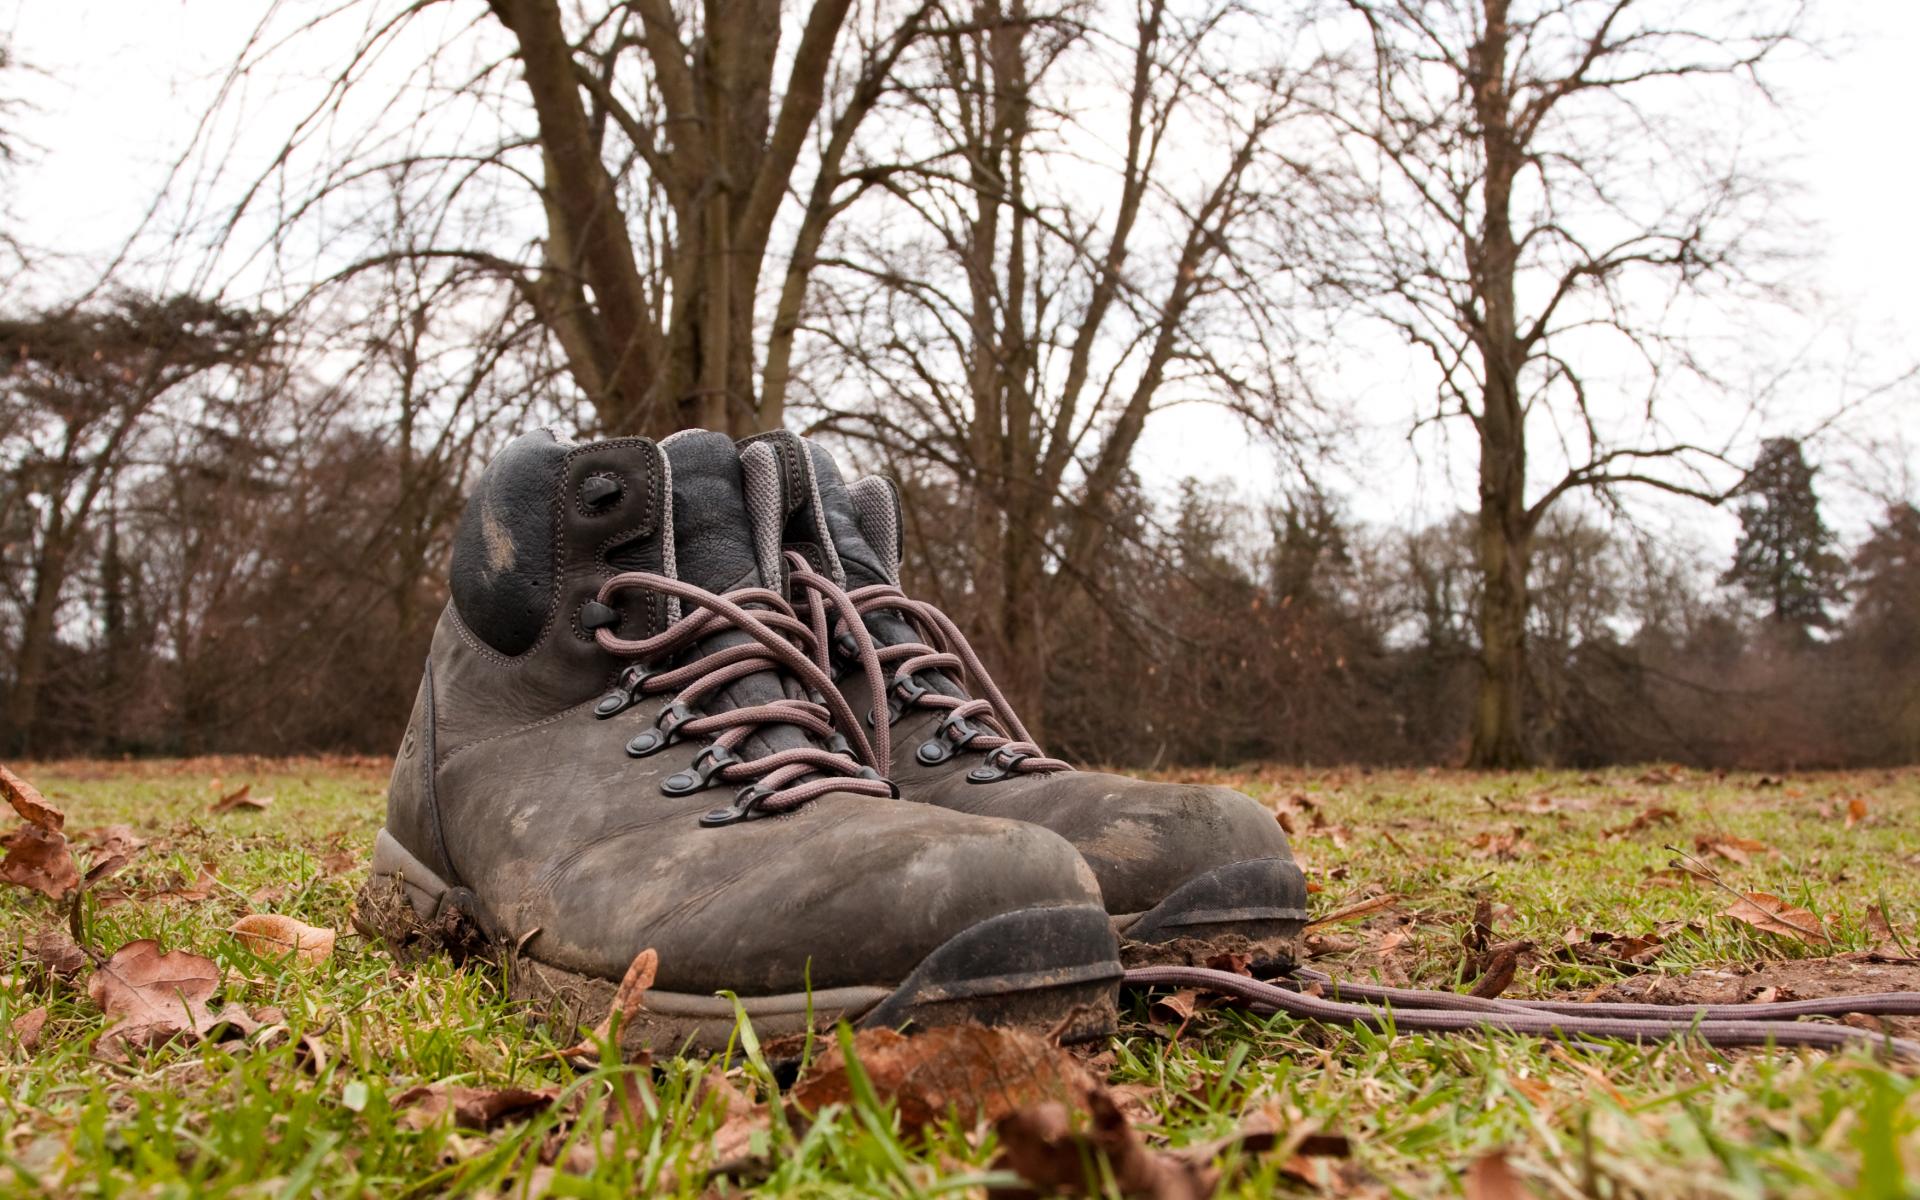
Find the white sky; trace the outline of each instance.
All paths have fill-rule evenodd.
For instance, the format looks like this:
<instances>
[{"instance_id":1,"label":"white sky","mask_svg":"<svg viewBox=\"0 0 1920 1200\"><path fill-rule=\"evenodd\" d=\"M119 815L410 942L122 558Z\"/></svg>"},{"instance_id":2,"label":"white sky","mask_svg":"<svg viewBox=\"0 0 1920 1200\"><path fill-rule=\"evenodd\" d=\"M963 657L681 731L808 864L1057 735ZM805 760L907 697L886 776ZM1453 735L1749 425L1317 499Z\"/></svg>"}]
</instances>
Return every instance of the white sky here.
<instances>
[{"instance_id":1,"label":"white sky","mask_svg":"<svg viewBox=\"0 0 1920 1200\"><path fill-rule=\"evenodd\" d=\"M80 283L135 227L254 20L255 6L228 0L0 0L0 24L25 70L0 81L0 94L23 97L31 107L10 122L30 147L3 197L8 228L25 243L55 252L38 264L43 278ZM1827 58L1808 57L1777 74L1801 145L1788 179L1799 190L1790 218L1804 225L1812 256L1807 281L1820 298L1805 314L1831 367L1805 384L1810 397L1766 432L1786 431L1920 359L1920 142L1920 0L1825 0ZM1423 385L1398 348L1386 346L1346 383L1357 433L1343 475L1329 481L1358 517L1392 524L1432 517L1472 501L1471 459L1459 430L1450 449L1436 440L1408 444L1409 389ZM1920 438L1920 383L1864 408L1816 443L1815 458L1826 463L1831 518L1847 535L1857 535L1879 506L1870 489L1912 491ZM1165 483L1186 475L1236 477L1256 494L1275 488L1271 454L1252 446L1232 420L1189 407L1155 420L1138 464L1150 482ZM1653 503L1647 510L1689 540L1730 546L1733 527L1729 515ZM17 298L19 288L0 281L0 295ZM1843 379L1836 365L1846 361L1854 375ZM1892 457L1878 443L1901 442Z\"/></svg>"}]
</instances>

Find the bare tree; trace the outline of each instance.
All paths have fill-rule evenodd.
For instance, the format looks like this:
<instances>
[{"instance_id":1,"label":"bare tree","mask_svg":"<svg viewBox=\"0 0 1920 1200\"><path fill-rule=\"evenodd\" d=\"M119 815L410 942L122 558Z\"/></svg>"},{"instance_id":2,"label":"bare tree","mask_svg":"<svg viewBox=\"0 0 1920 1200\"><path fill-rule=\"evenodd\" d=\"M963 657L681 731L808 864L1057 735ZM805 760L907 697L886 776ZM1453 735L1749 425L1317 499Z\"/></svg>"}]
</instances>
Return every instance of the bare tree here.
<instances>
[{"instance_id":1,"label":"bare tree","mask_svg":"<svg viewBox=\"0 0 1920 1200\"><path fill-rule=\"evenodd\" d=\"M485 17L436 27L426 19L439 6L358 0L309 19L277 3L234 70L220 105L238 105L247 81L320 44L357 12L364 23L321 98L291 131L269 170L248 183L214 224L230 259L252 262L231 243L257 224L282 268L301 228L379 229L385 196L369 182L404 174L408 214L430 214L432 229L404 248L368 242L357 253L326 233L313 232L331 281L405 256L464 261L475 275L510 283L550 332L602 432L661 434L692 425L743 433L781 426L794 327L818 244L827 227L873 179L857 160L856 134L886 93L895 63L942 14L933 0L817 0L796 9L777 0L711 0L684 6L664 0L490 0ZM219 121L211 118L175 189L231 198ZM779 274L778 319L767 320L769 266Z\"/></svg>"},{"instance_id":2,"label":"bare tree","mask_svg":"<svg viewBox=\"0 0 1920 1200\"><path fill-rule=\"evenodd\" d=\"M926 148L918 166L889 173L882 184L895 207L887 224L848 223L837 240L814 319L850 378L816 399L817 427L879 444L894 461L937 472L963 490L963 528L930 535L966 548L938 589L949 604L962 601L1030 725L1039 720L1053 618L1071 593L1095 588L1143 433L1152 415L1179 401L1224 404L1268 432L1281 430L1293 395L1284 270L1255 246L1281 224L1294 179L1278 148L1292 109L1282 74L1226 65L1247 15L1230 4L1181 5L1165 0L1140 0L1126 23L1101 29L1094 9L1039 18L1021 0L976 0L968 28L940 32L901 87L911 104L893 136ZM1112 74L1116 129L1078 127L1065 95L1072 81Z\"/></svg>"},{"instance_id":3,"label":"bare tree","mask_svg":"<svg viewBox=\"0 0 1920 1200\"><path fill-rule=\"evenodd\" d=\"M0 426L0 528L25 527L19 559L8 553L3 563L22 615L8 656L14 667L4 710L9 740L18 751L29 747L68 580L77 553L96 532L95 514L108 506L121 470L147 452L158 427L170 420L190 421L200 401L188 387L215 372L256 368L270 345L269 325L261 316L185 297L158 299L126 295L99 309L55 310L0 323L0 388L8 414Z\"/></svg>"},{"instance_id":4,"label":"bare tree","mask_svg":"<svg viewBox=\"0 0 1920 1200\"><path fill-rule=\"evenodd\" d=\"M1516 766L1531 758L1524 708L1530 541L1549 510L1572 491L1638 484L1712 501L1724 499L1725 444L1677 429L1660 414L1686 410L1671 392L1705 389L1676 304L1738 284L1754 257L1765 183L1746 168L1739 100L1759 95L1756 72L1794 38L1798 0L1689 4L1671 0L1344 0L1327 27L1357 49L1321 72L1313 101L1340 148L1343 196L1326 249L1328 289L1380 319L1430 359L1440 386L1421 423L1459 418L1471 423L1478 453L1479 685L1469 760L1477 766ZM1565 460L1555 475L1530 475L1541 439Z\"/></svg>"}]
</instances>

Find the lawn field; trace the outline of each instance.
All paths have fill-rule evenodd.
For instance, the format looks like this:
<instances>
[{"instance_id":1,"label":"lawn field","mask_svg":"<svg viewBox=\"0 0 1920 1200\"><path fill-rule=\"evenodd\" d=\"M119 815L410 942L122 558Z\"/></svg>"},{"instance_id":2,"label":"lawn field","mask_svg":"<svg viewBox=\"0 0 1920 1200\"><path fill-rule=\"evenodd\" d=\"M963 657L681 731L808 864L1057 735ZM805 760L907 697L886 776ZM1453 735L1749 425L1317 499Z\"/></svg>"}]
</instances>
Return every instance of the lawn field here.
<instances>
[{"instance_id":1,"label":"lawn field","mask_svg":"<svg viewBox=\"0 0 1920 1200\"><path fill-rule=\"evenodd\" d=\"M919 1114L875 1072L844 1067L846 1102L805 1104L747 1034L732 1063L676 1061L589 1069L558 1054L586 1033L542 1027L506 999L499 967L400 962L353 932L349 914L384 807L385 764L361 759L11 763L62 811L82 869L117 854L74 906L0 884L0 1196L973 1195L1022 1186L994 1123ZM1442 988L1504 985L1505 996L1690 998L1726 1002L1920 987L1920 771L1722 776L1665 768L1498 775L1265 768L1191 774L1248 789L1290 828L1325 920L1306 941L1314 966L1331 974ZM1217 1184L1224 1196L1920 1196L1920 1073L1864 1052L1713 1051L1694 1045L1561 1048L1517 1039L1385 1035L1258 1018L1182 995L1126 998L1119 1036L1073 1054L1132 1123L1139 1145L1187 1173L1157 1177L1161 1195ZM145 938L213 961L221 1007L244 1018L149 1049L109 1036L96 976L107 954ZM331 955L309 962L273 937L244 939L229 928L262 912L338 933ZM1724 915L1748 892L1779 898L1786 928ZM1087 1159L1094 1191L1121 1192L1128 1170L1096 1154ZM97 959L62 961L59 935L75 932ZM844 1045L830 1035L807 1051L816 1071ZM1920 1037L1920 1021L1887 1021L1893 1031Z\"/></svg>"}]
</instances>

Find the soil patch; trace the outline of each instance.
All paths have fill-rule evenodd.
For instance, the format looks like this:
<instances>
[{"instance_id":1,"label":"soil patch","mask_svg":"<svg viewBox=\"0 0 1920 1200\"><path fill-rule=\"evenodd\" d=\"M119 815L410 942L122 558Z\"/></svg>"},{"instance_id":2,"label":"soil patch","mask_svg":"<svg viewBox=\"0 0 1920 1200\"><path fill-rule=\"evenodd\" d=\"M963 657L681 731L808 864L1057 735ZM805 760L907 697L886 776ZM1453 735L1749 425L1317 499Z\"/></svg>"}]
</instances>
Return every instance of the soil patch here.
<instances>
[{"instance_id":1,"label":"soil patch","mask_svg":"<svg viewBox=\"0 0 1920 1200\"><path fill-rule=\"evenodd\" d=\"M1704 968L1685 975L1645 975L1607 986L1588 998L1601 1002L1650 1003L1668 1005L1729 1004L1772 1001L1788 1001L1895 991L1920 991L1920 960L1874 961L1863 956L1791 960ZM1909 1038L1920 1037L1920 1017L1853 1018L1847 1022L1879 1021L1889 1033Z\"/></svg>"}]
</instances>

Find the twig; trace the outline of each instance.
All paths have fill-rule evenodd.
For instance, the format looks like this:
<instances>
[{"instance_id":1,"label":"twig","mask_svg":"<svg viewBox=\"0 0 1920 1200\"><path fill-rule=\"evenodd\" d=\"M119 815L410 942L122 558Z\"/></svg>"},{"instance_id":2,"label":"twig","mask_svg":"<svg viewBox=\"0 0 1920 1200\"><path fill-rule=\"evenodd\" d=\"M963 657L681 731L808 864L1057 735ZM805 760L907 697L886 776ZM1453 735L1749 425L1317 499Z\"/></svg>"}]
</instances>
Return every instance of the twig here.
<instances>
[{"instance_id":1,"label":"twig","mask_svg":"<svg viewBox=\"0 0 1920 1200\"><path fill-rule=\"evenodd\" d=\"M1673 845L1663 847L1696 865L1693 873L1724 890L1741 901L1750 905L1754 903L1747 894L1740 892L1724 882L1713 869L1701 860ZM1823 929L1810 929L1786 918L1782 913L1768 912L1769 918L1808 936L1823 939L1831 946L1835 944L1830 932ZM1677 867L1682 865L1676 862L1669 865Z\"/></svg>"}]
</instances>

